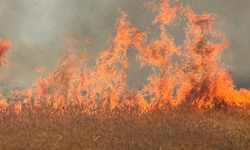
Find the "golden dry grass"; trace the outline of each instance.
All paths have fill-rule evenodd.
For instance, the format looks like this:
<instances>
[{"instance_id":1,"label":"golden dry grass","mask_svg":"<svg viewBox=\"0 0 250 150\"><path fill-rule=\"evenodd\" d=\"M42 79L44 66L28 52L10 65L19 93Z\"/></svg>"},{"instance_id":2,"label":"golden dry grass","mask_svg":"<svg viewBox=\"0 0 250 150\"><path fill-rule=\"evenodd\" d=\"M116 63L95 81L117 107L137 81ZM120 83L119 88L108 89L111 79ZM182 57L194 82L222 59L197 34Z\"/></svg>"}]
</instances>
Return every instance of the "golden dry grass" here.
<instances>
[{"instance_id":1,"label":"golden dry grass","mask_svg":"<svg viewBox=\"0 0 250 150\"><path fill-rule=\"evenodd\" d=\"M232 150L249 149L250 145L250 117L247 110L239 109L229 109L228 111L220 110L195 110L180 108L169 111L160 111L154 110L140 117L136 111L117 110L112 113L108 112L94 115L75 113L71 110L67 110L64 115L55 115L57 110L43 108L39 108L34 115L30 109L23 110L18 116L12 114L8 115L4 115L0 125L0 149L3 150L74 150L172 150L191 150L200 149L213 150L217 149L226 150Z\"/></svg>"}]
</instances>

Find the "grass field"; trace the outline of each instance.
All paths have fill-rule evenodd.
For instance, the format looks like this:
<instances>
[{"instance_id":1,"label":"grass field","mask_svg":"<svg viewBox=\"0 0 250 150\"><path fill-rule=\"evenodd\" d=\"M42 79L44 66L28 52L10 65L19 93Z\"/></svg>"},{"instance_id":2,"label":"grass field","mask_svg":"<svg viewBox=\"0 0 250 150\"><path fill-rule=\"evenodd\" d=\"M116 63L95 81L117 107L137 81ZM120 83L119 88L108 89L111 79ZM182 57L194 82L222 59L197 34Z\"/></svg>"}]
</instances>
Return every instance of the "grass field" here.
<instances>
[{"instance_id":1,"label":"grass field","mask_svg":"<svg viewBox=\"0 0 250 150\"><path fill-rule=\"evenodd\" d=\"M191 150L200 149L213 150L217 149L224 150L234 150L249 149L250 145L250 117L247 110L239 109L217 110L192 110L178 107L170 111L153 111L141 116L139 116L136 110L128 111L117 110L112 112L108 112L101 114L97 113L93 115L82 114L68 109L64 115L58 115L56 110L41 108L37 109L34 114L28 109L21 112L18 117L14 113L7 116L3 116L0 126L0 150L55 150L113 150L172 150Z\"/></svg>"},{"instance_id":2,"label":"grass field","mask_svg":"<svg viewBox=\"0 0 250 150\"><path fill-rule=\"evenodd\" d=\"M110 39L109 48L98 55L95 69L88 69L86 65L87 53L83 52L79 54L75 51L83 46L76 44L76 50L68 51L66 56L60 59L56 70L49 73L47 77L37 79L35 87L20 91L11 91L9 95L4 97L0 94L0 150L139 150L250 150L250 109L245 109L250 107L250 90L244 89L236 90L230 73L226 72L226 67L220 60L221 52L229 45L229 41L224 38L224 34L212 29L215 16L208 14L196 15L190 7L177 3L170 7L167 0L161 0L158 4L154 1L145 3L149 10L158 13L152 23L157 25L160 31L159 38L148 43L148 31L141 31L127 20L127 14L121 11L116 26L116 36ZM127 71L129 64L127 56L127 50L132 47L138 50L136 58L142 66L149 65L154 73L147 77L147 81L140 90L128 88L126 83ZM181 45L176 45L172 36L167 33L169 25L178 25L181 19L186 20L185 39ZM10 48L10 42L0 40L0 68L7 63L5 59ZM178 56L179 63L172 62L173 56Z\"/></svg>"}]
</instances>

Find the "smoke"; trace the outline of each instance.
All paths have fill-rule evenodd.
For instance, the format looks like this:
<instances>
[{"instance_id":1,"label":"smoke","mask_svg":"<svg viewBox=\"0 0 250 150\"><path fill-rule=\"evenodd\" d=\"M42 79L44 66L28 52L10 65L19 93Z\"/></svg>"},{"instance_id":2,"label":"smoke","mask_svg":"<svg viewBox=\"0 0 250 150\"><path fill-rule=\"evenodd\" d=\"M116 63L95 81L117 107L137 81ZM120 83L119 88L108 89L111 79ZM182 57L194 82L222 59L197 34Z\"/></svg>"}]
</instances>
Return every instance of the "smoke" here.
<instances>
[{"instance_id":1,"label":"smoke","mask_svg":"<svg viewBox=\"0 0 250 150\"><path fill-rule=\"evenodd\" d=\"M104 48L108 35L111 31L116 18L115 10L111 10L112 5L112 1L105 0L105 4L96 0L90 1L64 0L55 0L51 1L47 0L32 0L22 1L15 0L11 1L0 1L0 16L1 20L0 25L1 28L0 37L11 40L12 48L9 58L11 60L12 64L11 68L4 68L2 71L3 76L1 80L2 86L1 88L3 92L16 88L26 88L32 85L39 75L35 70L35 67L45 67L46 71L43 75L56 68L59 55L67 50L66 39L70 34L75 34L81 38L92 37L96 41L91 47L90 55L97 54L101 47Z\"/></svg>"},{"instance_id":2,"label":"smoke","mask_svg":"<svg viewBox=\"0 0 250 150\"><path fill-rule=\"evenodd\" d=\"M1 70L2 77L0 81L0 88L2 92L17 88L26 88L31 86L40 75L44 76L50 71L54 70L57 65L59 55L68 49L67 45L65 41L70 34L74 34L81 39L91 37L92 41L88 47L89 61L90 67L95 65L94 59L100 51L107 49L106 42L110 34L114 32L114 26L117 16L117 8L127 12L132 23L136 25L141 30L146 31L155 15L145 10L142 1L134 0L127 1L123 0L107 0L103 1L97 0L28 0L24 1L14 0L2 0L0 3L0 37L11 40L11 51L8 58L12 62L12 66L8 68L6 67ZM223 54L222 58L225 63L232 67L233 73L233 77L237 86L248 88L250 87L248 75L250 72L248 65L248 58L250 54L248 51L248 36L250 23L250 19L247 15L250 13L249 6L250 2L246 0L239 1L231 0L193 0L192 6L196 12L200 13L205 12L218 14L217 26L232 43ZM128 73L128 82L130 87L141 87L140 83L146 80L146 76L151 72L146 68L139 70L139 65L135 60L134 51L128 51L130 66ZM183 32L176 29L171 32L175 35L176 42L180 43L184 38ZM35 67L45 67L46 71L42 74L37 73ZM233 56L233 60L228 59L231 53Z\"/></svg>"}]
</instances>

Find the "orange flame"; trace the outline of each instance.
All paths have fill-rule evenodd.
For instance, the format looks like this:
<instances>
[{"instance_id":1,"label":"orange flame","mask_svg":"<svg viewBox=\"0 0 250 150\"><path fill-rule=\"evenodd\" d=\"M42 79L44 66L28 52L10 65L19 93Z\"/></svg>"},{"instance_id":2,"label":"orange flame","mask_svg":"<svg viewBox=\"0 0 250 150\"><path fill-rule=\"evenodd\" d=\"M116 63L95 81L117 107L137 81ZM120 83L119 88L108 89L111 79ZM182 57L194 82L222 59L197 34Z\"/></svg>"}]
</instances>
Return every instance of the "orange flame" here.
<instances>
[{"instance_id":1,"label":"orange flame","mask_svg":"<svg viewBox=\"0 0 250 150\"><path fill-rule=\"evenodd\" d=\"M229 44L222 33L212 28L213 23L216 16L210 14L196 15L189 6L178 5L175 1L162 0L159 4L155 1L150 2L145 5L158 14L152 22L153 25L160 25L161 34L159 38L147 43L147 32L141 32L127 20L127 14L119 10L121 15L117 22L117 27L116 36L110 40L108 49L100 53L96 60L96 68L91 70L87 68L85 62L87 55L85 52L79 55L74 51L69 51L67 56L60 59L58 68L43 79L39 78L36 83L36 89L28 89L21 93L25 97L15 104L15 111L18 115L22 109L22 103L31 105L35 107L45 106L57 109L62 113L68 110L70 106L77 106L82 112L93 113L97 110L112 112L117 109L127 108L129 112L134 107L138 108L139 113L145 113L151 109L164 109L169 106L172 107L182 104L199 108L203 107L207 108L224 106L228 105L233 106L247 107L249 104L250 92L245 89L235 90L230 74L225 71L225 66L220 60L220 54ZM135 47L138 51L136 58L140 61L142 68L145 64L151 66L154 73L148 77L148 82L141 91L134 89L128 89L126 85L126 72L129 66L126 55L127 51L130 46ZM168 32L167 27L173 25L175 21L179 21L182 19L187 19L187 27L185 31L186 38L182 45L176 45L173 37ZM3 59L2 54L7 54L9 43L0 41L0 58ZM177 63L172 63L171 58L176 54L181 61ZM1 100L0 107L8 108L8 102ZM83 42L90 42L89 38ZM74 37L75 42L79 38Z\"/></svg>"},{"instance_id":2,"label":"orange flame","mask_svg":"<svg viewBox=\"0 0 250 150\"><path fill-rule=\"evenodd\" d=\"M45 67L41 67L39 68L35 68L36 72L40 73L45 72Z\"/></svg>"}]
</instances>

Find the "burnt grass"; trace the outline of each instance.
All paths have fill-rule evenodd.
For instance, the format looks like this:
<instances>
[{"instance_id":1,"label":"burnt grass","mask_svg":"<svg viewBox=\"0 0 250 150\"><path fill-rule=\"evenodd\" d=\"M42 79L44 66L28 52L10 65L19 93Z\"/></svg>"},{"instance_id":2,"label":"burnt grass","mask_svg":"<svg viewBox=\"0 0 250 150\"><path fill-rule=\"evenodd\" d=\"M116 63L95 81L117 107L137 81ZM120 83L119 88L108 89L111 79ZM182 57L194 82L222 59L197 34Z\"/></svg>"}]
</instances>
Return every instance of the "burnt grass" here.
<instances>
[{"instance_id":1,"label":"burnt grass","mask_svg":"<svg viewBox=\"0 0 250 150\"><path fill-rule=\"evenodd\" d=\"M238 150L250 148L250 117L247 109L233 108L227 108L227 110L201 109L187 109L183 107L178 107L172 110L163 110L165 111L154 110L150 111L146 114L140 116L136 110L126 111L128 110L120 110L100 112L93 114L77 113L72 109L65 110L64 114L60 114L60 111L41 107L34 110L24 108L18 116L9 110L9 114L2 114L2 119L0 123L0 149L3 150L90 150L193 150L197 149L216 150Z\"/></svg>"}]
</instances>

